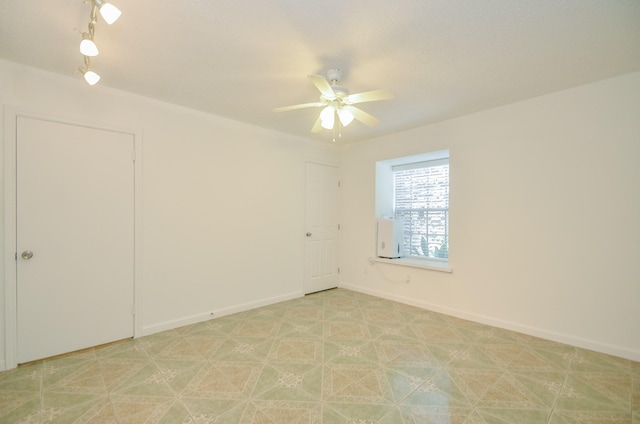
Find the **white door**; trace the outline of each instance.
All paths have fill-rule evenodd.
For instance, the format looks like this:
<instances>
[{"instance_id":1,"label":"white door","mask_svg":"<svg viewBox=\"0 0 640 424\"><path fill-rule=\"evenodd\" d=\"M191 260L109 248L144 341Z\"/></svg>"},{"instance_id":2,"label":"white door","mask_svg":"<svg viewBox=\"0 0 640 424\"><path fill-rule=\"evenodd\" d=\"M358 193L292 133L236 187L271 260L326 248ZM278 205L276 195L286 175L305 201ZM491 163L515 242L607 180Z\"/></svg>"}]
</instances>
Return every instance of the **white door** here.
<instances>
[{"instance_id":1,"label":"white door","mask_svg":"<svg viewBox=\"0 0 640 424\"><path fill-rule=\"evenodd\" d=\"M338 232L339 228L338 215L339 183L338 168L312 163L306 163L306 247L305 280L304 293L311 293L336 287L338 282Z\"/></svg>"},{"instance_id":2,"label":"white door","mask_svg":"<svg viewBox=\"0 0 640 424\"><path fill-rule=\"evenodd\" d=\"M134 264L134 135L29 118L17 117L17 190L17 360L21 363L52 356L133 336Z\"/></svg>"}]
</instances>

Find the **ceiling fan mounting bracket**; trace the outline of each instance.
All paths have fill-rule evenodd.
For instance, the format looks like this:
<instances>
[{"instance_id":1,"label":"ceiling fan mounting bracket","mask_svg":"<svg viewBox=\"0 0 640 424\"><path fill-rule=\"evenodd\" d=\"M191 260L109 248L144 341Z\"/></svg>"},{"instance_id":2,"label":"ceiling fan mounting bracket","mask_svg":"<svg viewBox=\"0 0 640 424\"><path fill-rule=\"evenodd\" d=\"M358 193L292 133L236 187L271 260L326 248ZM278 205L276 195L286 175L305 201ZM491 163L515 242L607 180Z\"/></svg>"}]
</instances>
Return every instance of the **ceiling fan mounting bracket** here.
<instances>
[{"instance_id":1,"label":"ceiling fan mounting bracket","mask_svg":"<svg viewBox=\"0 0 640 424\"><path fill-rule=\"evenodd\" d=\"M331 85L335 85L340 79L342 75L342 73L340 69L329 69L327 73L328 80L330 81Z\"/></svg>"}]
</instances>

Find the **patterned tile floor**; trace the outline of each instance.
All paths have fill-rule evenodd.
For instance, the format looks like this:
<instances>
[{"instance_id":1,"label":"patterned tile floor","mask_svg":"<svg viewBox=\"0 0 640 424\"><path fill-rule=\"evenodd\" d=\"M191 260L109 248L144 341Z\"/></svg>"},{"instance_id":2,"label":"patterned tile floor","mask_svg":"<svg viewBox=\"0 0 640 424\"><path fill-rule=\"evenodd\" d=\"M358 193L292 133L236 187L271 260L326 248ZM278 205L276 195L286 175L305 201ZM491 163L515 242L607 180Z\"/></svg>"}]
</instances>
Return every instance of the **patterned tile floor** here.
<instances>
[{"instance_id":1,"label":"patterned tile floor","mask_svg":"<svg viewBox=\"0 0 640 424\"><path fill-rule=\"evenodd\" d=\"M345 424L464 423L468 424L519 423L623 423L640 424L640 363L634 362L459 319L343 289L337 289L165 332L48 360L0 373L0 423L147 423L202 424L206 423Z\"/></svg>"}]
</instances>

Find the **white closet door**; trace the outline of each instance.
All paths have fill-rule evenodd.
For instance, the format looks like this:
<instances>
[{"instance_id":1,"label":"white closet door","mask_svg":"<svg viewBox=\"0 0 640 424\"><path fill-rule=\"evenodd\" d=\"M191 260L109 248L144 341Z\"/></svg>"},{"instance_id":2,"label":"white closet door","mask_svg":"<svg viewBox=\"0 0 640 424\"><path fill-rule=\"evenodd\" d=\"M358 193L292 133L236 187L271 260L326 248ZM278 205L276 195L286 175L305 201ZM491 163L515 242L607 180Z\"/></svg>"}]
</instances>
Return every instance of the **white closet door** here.
<instances>
[{"instance_id":1,"label":"white closet door","mask_svg":"<svg viewBox=\"0 0 640 424\"><path fill-rule=\"evenodd\" d=\"M311 293L336 287L338 282L338 224L339 176L337 168L313 163L307 163L306 170L306 247L305 282L304 293Z\"/></svg>"},{"instance_id":2,"label":"white closet door","mask_svg":"<svg viewBox=\"0 0 640 424\"><path fill-rule=\"evenodd\" d=\"M24 117L17 117L17 319L18 363L44 358L133 336L134 271L134 135Z\"/></svg>"}]
</instances>

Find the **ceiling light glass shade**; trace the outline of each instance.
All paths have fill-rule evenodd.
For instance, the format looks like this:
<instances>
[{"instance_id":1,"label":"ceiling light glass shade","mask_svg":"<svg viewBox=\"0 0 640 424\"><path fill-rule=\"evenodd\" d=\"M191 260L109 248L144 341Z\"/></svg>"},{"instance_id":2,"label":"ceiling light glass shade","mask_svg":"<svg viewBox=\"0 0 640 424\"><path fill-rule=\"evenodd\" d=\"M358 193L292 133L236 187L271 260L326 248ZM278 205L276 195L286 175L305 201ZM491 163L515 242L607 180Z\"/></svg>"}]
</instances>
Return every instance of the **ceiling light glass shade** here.
<instances>
[{"instance_id":1,"label":"ceiling light glass shade","mask_svg":"<svg viewBox=\"0 0 640 424\"><path fill-rule=\"evenodd\" d=\"M101 77L96 73L90 70L86 70L88 71L84 72L84 77L86 81L89 85L94 85L99 81Z\"/></svg>"},{"instance_id":2,"label":"ceiling light glass shade","mask_svg":"<svg viewBox=\"0 0 640 424\"><path fill-rule=\"evenodd\" d=\"M334 125L335 118L335 114L334 109L330 106L329 106L324 109L323 110L320 115L321 122L321 126L326 129L332 129Z\"/></svg>"},{"instance_id":3,"label":"ceiling light glass shade","mask_svg":"<svg viewBox=\"0 0 640 424\"><path fill-rule=\"evenodd\" d=\"M354 119L354 115L350 112L348 110L340 109L337 111L340 121L344 127L348 126L353 120Z\"/></svg>"},{"instance_id":4,"label":"ceiling light glass shade","mask_svg":"<svg viewBox=\"0 0 640 424\"><path fill-rule=\"evenodd\" d=\"M93 0L96 5L99 9L101 15L107 24L111 25L120 17L121 11L116 7L110 3L99 0Z\"/></svg>"},{"instance_id":5,"label":"ceiling light glass shade","mask_svg":"<svg viewBox=\"0 0 640 424\"><path fill-rule=\"evenodd\" d=\"M96 45L92 39L91 39L89 34L83 32L82 36L83 38L80 44L80 51L83 55L92 57L97 56L99 52Z\"/></svg>"}]
</instances>

